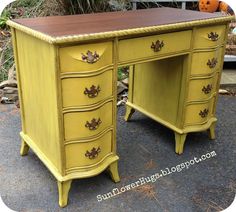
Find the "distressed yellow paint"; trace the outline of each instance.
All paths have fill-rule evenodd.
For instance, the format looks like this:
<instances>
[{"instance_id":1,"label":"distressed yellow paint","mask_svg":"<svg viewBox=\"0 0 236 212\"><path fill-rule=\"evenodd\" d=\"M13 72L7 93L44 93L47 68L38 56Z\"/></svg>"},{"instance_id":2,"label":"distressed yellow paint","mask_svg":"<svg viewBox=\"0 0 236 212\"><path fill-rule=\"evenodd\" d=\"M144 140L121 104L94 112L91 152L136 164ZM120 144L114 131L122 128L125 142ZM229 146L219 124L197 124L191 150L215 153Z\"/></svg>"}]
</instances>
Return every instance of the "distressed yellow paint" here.
<instances>
[{"instance_id":1,"label":"distressed yellow paint","mask_svg":"<svg viewBox=\"0 0 236 212\"><path fill-rule=\"evenodd\" d=\"M112 62L112 42L106 42L104 43L98 43L86 45L82 45L67 47L61 48L59 49L60 61L61 71L64 72L79 72L96 70L111 64ZM86 55L87 51L91 51L92 53L96 53L95 52L99 55L99 59L96 63L90 64L83 60L82 59L81 54Z\"/></svg>"},{"instance_id":2,"label":"distressed yellow paint","mask_svg":"<svg viewBox=\"0 0 236 212\"><path fill-rule=\"evenodd\" d=\"M29 137L51 162L58 171L58 172L62 174L62 164L60 147L59 124L58 122L59 118L59 113L57 105L56 76L55 58L56 58L54 46L28 35L20 31L16 31L16 44L18 63L18 72L20 72L21 90L21 97L23 102L23 106L24 116L22 117L25 128L23 133Z\"/></svg>"},{"instance_id":3,"label":"distressed yellow paint","mask_svg":"<svg viewBox=\"0 0 236 212\"><path fill-rule=\"evenodd\" d=\"M82 35L51 37L8 20L8 23L12 28L13 35L14 51L17 69L22 120L22 130L20 134L22 138L21 155L26 155L30 147L58 180L59 204L62 208L67 205L71 180L95 176L107 169L114 182L119 182L118 167L118 157L116 153L116 123L117 67L123 65L131 65L129 89L129 101L127 105L126 120L130 119L133 112L137 110L175 131L176 153L182 154L187 133L208 130L211 139L215 139L215 109L223 60L225 41L228 29L227 24L233 17L222 17L213 19L173 24ZM82 54L86 54L88 50L99 54L99 60L94 63L90 64L82 59ZM88 131L84 125L93 118L101 118L102 122L96 131ZM84 94L85 87L89 89L92 85L99 86L101 90L96 97L90 98ZM215 83L211 92L207 97L202 94L201 87L209 83ZM161 51L154 52L150 45L158 40L163 41L164 45ZM216 56L218 60L217 66L210 70L206 67L207 59L211 59ZM210 31L219 33L219 39L215 42L207 40L207 35ZM209 108L209 115L204 118L199 117L199 111ZM88 156L94 150L95 157L89 160ZM95 152L100 149L99 154Z\"/></svg>"},{"instance_id":4,"label":"distressed yellow paint","mask_svg":"<svg viewBox=\"0 0 236 212\"><path fill-rule=\"evenodd\" d=\"M175 150L177 154L182 154L187 133L208 130L211 139L215 139L215 134L214 130L216 121L215 110L221 72L223 64L223 58L225 47L225 41L228 29L227 25L217 25L204 27L193 27L191 33L189 30L182 32L177 36L178 33L173 33L172 39L168 39L168 33L149 37L120 41L121 48L119 60L127 60L127 64L132 64L130 75L129 99L125 116L126 122L130 119L135 110L139 111L167 127L171 128L175 133L175 140L176 146ZM160 51L149 54L152 37L161 38L168 40ZM122 54L129 45L128 41L132 41L134 47L129 50L130 55L126 54ZM218 34L218 38L214 41L210 40L207 35L212 32ZM209 67L207 63L215 58L217 62L215 67ZM202 91L203 87L212 86L212 89L206 94ZM186 42L178 43L182 39L181 33L184 33ZM205 110L209 111L205 117L200 114ZM180 51L176 50L181 44L184 48ZM133 53L133 49L137 51ZM166 44L168 49L165 49Z\"/></svg>"},{"instance_id":5,"label":"distressed yellow paint","mask_svg":"<svg viewBox=\"0 0 236 212\"><path fill-rule=\"evenodd\" d=\"M119 44L119 60L122 64L122 62L127 62L139 59L148 59L162 55L174 53L179 52L186 50L188 50L190 47L191 31L189 30L187 31L183 31L179 32L162 34L153 36L149 36L145 37L130 39L121 40ZM162 41L163 41L164 45L161 50L161 51L156 52L155 53L151 47L152 43L156 43L157 40Z\"/></svg>"},{"instance_id":6,"label":"distressed yellow paint","mask_svg":"<svg viewBox=\"0 0 236 212\"><path fill-rule=\"evenodd\" d=\"M58 181L59 205L63 208L67 203L71 180L94 176L107 169L109 170L112 178L115 182L119 182L119 176L117 166L117 162L119 158L116 154L116 129L114 128L116 119L116 100L114 93L116 90L114 80L116 77L117 58L113 52L114 47L113 42L108 42L89 45L91 51L98 47L97 53L101 56L97 64L89 64L75 58L82 54L76 50L85 50L86 46L64 47L61 48L29 35L24 32L12 29L20 97L22 121L22 131L20 134L22 138L22 143L20 152L22 156L27 154L30 147L34 151L39 158L53 174ZM85 88L90 89L91 85L99 86L101 90L97 97L91 98L84 94ZM90 122L94 118L100 118L102 122L97 130L91 131L85 127L86 121ZM90 152L94 148L100 148L101 150L95 159L89 159L86 155L87 151ZM66 68L60 66L66 64L72 64ZM67 49L69 52L68 56L66 53Z\"/></svg>"},{"instance_id":7,"label":"distressed yellow paint","mask_svg":"<svg viewBox=\"0 0 236 212\"><path fill-rule=\"evenodd\" d=\"M134 75L133 92L133 101L132 103L140 107L158 117L174 125L176 125L178 111L179 97L181 86L182 73L184 56L180 56L167 59L159 60L151 62L135 65L133 75Z\"/></svg>"},{"instance_id":8,"label":"distressed yellow paint","mask_svg":"<svg viewBox=\"0 0 236 212\"><path fill-rule=\"evenodd\" d=\"M221 64L221 58L223 51L222 47L218 48L217 48L214 50L209 51L208 49L203 51L198 51L193 53L193 57L192 61L191 72L192 75L203 75L212 74L219 69L219 68ZM210 61L214 58L216 58L218 61L215 67L211 68L207 65L209 59Z\"/></svg>"},{"instance_id":9,"label":"distressed yellow paint","mask_svg":"<svg viewBox=\"0 0 236 212\"><path fill-rule=\"evenodd\" d=\"M212 91L215 90L216 90L217 84L217 79L219 78L219 74L218 72L214 72L213 75L200 77L197 77L190 79L189 86L189 90L192 92L189 92L188 97L188 102L195 101L200 101L209 99L212 95L213 94ZM211 88L212 89L208 92L210 93L204 92L204 88L207 88L208 84Z\"/></svg>"},{"instance_id":10,"label":"distressed yellow paint","mask_svg":"<svg viewBox=\"0 0 236 212\"><path fill-rule=\"evenodd\" d=\"M113 102L109 101L103 105L98 108L97 108L90 110L82 111L70 112L66 112L64 115L65 137L65 140L76 140L96 135L105 129L111 126L113 121L112 118L112 114ZM99 125L96 130L91 130L87 127L85 126L88 121L90 124L92 119L96 119L96 120L100 119L101 123Z\"/></svg>"},{"instance_id":11,"label":"distressed yellow paint","mask_svg":"<svg viewBox=\"0 0 236 212\"><path fill-rule=\"evenodd\" d=\"M94 104L100 101L112 96L113 94L113 88L112 90L113 82L113 74L112 70L109 69L100 74L83 76L76 76L67 75L67 77L62 79L62 91L63 107L73 107L84 106ZM89 98L88 95L84 94L85 89L86 87L89 91L92 85L100 88L100 91L97 96L93 98Z\"/></svg>"},{"instance_id":12,"label":"distressed yellow paint","mask_svg":"<svg viewBox=\"0 0 236 212\"><path fill-rule=\"evenodd\" d=\"M112 139L112 131L109 131L97 139L84 142L80 142L69 144L67 144L65 148L67 161L66 159L66 169L74 168L78 167L89 166L95 164L99 162L104 158L108 156L112 151L111 141ZM92 148L99 148L100 146L101 151L96 158L92 159L87 158L85 155L86 151L91 152Z\"/></svg>"},{"instance_id":13,"label":"distressed yellow paint","mask_svg":"<svg viewBox=\"0 0 236 212\"><path fill-rule=\"evenodd\" d=\"M196 34L194 41L194 49L211 48L220 45L224 42L225 37L226 25L214 25L216 26L212 26L202 27L197 29ZM218 37L217 41L213 41L208 38L208 34L212 33L210 32L217 33L219 37Z\"/></svg>"}]
</instances>

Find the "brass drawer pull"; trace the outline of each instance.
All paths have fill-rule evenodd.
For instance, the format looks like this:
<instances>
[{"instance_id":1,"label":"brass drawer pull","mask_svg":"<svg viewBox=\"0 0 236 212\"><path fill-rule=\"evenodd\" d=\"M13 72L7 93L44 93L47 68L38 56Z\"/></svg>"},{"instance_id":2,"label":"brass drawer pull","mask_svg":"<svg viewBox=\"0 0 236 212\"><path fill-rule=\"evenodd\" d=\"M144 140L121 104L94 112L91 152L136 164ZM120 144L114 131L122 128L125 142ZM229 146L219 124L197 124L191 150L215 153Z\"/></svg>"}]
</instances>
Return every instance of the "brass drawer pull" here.
<instances>
[{"instance_id":1,"label":"brass drawer pull","mask_svg":"<svg viewBox=\"0 0 236 212\"><path fill-rule=\"evenodd\" d=\"M202 91L203 92L206 94L209 94L211 91L213 87L211 86L213 85L208 84L207 86L203 86Z\"/></svg>"},{"instance_id":2,"label":"brass drawer pull","mask_svg":"<svg viewBox=\"0 0 236 212\"><path fill-rule=\"evenodd\" d=\"M99 117L97 121L94 117L89 124L88 120L85 125L86 128L89 128L89 130L96 130L102 122L100 118Z\"/></svg>"},{"instance_id":3,"label":"brass drawer pull","mask_svg":"<svg viewBox=\"0 0 236 212\"><path fill-rule=\"evenodd\" d=\"M87 62L88 63L92 64L98 61L99 59L99 54L97 54L95 50L94 54L90 51L88 50L86 54L86 55L82 53L82 60Z\"/></svg>"},{"instance_id":4,"label":"brass drawer pull","mask_svg":"<svg viewBox=\"0 0 236 212\"><path fill-rule=\"evenodd\" d=\"M208 38L212 41L217 41L219 39L219 35L215 32L211 32L208 34Z\"/></svg>"},{"instance_id":5,"label":"brass drawer pull","mask_svg":"<svg viewBox=\"0 0 236 212\"><path fill-rule=\"evenodd\" d=\"M96 149L94 146L89 153L88 149L85 154L85 156L89 158L90 159L95 159L101 151L101 148L99 147Z\"/></svg>"},{"instance_id":6,"label":"brass drawer pull","mask_svg":"<svg viewBox=\"0 0 236 212\"><path fill-rule=\"evenodd\" d=\"M213 69L211 68L215 68L215 67L218 62L217 58L212 58L211 60L209 59L207 63L207 64L209 67L209 68Z\"/></svg>"},{"instance_id":7,"label":"brass drawer pull","mask_svg":"<svg viewBox=\"0 0 236 212\"><path fill-rule=\"evenodd\" d=\"M159 40L158 40L154 43L153 41L151 47L154 51L155 52L157 52L161 50L164 46L164 42Z\"/></svg>"},{"instance_id":8,"label":"brass drawer pull","mask_svg":"<svg viewBox=\"0 0 236 212\"><path fill-rule=\"evenodd\" d=\"M209 112L209 110L208 109L204 109L202 112L202 109L199 113L199 115L203 118L207 117L207 116Z\"/></svg>"},{"instance_id":9,"label":"brass drawer pull","mask_svg":"<svg viewBox=\"0 0 236 212\"><path fill-rule=\"evenodd\" d=\"M88 95L89 98L93 98L97 96L98 96L98 95L101 90L99 84L97 87L93 85L89 88L91 89L85 88L84 94L87 95Z\"/></svg>"}]
</instances>

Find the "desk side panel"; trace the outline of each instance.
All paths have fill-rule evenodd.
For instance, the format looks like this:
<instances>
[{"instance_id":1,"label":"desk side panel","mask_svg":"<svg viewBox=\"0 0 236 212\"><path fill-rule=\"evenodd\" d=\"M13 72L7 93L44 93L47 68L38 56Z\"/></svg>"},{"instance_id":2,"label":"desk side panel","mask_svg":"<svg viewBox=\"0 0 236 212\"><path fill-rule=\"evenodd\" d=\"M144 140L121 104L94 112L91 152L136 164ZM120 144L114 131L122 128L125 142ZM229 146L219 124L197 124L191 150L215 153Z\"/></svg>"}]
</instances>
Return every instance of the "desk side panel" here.
<instances>
[{"instance_id":1,"label":"desk side panel","mask_svg":"<svg viewBox=\"0 0 236 212\"><path fill-rule=\"evenodd\" d=\"M56 72L55 59L56 61L55 47L43 41L16 30L15 33L15 45L18 67L18 75L20 83L21 96L22 114L23 135L33 143L31 147L40 158L45 158L43 162L47 165L49 169L61 173L62 169L61 166L60 141L57 100L57 92L56 85L57 81L56 76Z\"/></svg>"}]
</instances>

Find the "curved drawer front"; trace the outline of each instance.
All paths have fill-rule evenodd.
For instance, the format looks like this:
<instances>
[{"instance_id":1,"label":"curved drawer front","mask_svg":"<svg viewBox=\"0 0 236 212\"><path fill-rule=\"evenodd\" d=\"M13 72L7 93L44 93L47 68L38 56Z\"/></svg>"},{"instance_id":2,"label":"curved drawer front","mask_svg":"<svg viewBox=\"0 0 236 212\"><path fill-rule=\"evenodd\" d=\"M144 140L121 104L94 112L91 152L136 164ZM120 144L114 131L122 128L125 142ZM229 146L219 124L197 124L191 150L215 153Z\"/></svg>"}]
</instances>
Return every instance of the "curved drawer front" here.
<instances>
[{"instance_id":1,"label":"curved drawer front","mask_svg":"<svg viewBox=\"0 0 236 212\"><path fill-rule=\"evenodd\" d=\"M223 50L222 48L216 49L218 50L207 52L197 52L193 54L192 60L191 71L191 75L201 75L210 74L217 70L221 67L222 63L222 54Z\"/></svg>"},{"instance_id":2,"label":"curved drawer front","mask_svg":"<svg viewBox=\"0 0 236 212\"><path fill-rule=\"evenodd\" d=\"M202 124L206 122L212 117L214 100L215 100L215 97L214 97L206 103L200 103L196 104L188 105L186 109L185 123L185 127L187 125Z\"/></svg>"},{"instance_id":3,"label":"curved drawer front","mask_svg":"<svg viewBox=\"0 0 236 212\"><path fill-rule=\"evenodd\" d=\"M112 81L112 74L113 74L111 70L108 70L101 74L97 75L93 75L85 77L76 77L66 78L62 79L62 89L63 107L80 106L88 105L96 103L110 96L112 96L113 91L112 86L113 88Z\"/></svg>"},{"instance_id":4,"label":"curved drawer front","mask_svg":"<svg viewBox=\"0 0 236 212\"><path fill-rule=\"evenodd\" d=\"M226 25L221 25L219 26L211 26L202 28L198 28L196 31L194 42L194 48L196 49L214 47L220 45L222 45L224 41Z\"/></svg>"},{"instance_id":5,"label":"curved drawer front","mask_svg":"<svg viewBox=\"0 0 236 212\"><path fill-rule=\"evenodd\" d=\"M150 57L153 57L169 53L176 53L181 51L188 50L190 47L190 43L192 31L191 30L187 31L186 31L171 33L157 35L144 37L140 38L137 38L122 40L119 43L119 62L131 61L138 60L146 59L150 59Z\"/></svg>"},{"instance_id":6,"label":"curved drawer front","mask_svg":"<svg viewBox=\"0 0 236 212\"><path fill-rule=\"evenodd\" d=\"M60 60L60 64L61 72L76 72L89 71L96 70L105 66L113 64L112 63L112 42L106 42L104 43L100 43L85 45L81 45L69 47L64 47L59 49Z\"/></svg>"},{"instance_id":7,"label":"curved drawer front","mask_svg":"<svg viewBox=\"0 0 236 212\"><path fill-rule=\"evenodd\" d=\"M216 90L217 81L218 77L218 73L214 74L216 75L210 77L204 78L199 78L191 79L190 81L189 88L188 101L200 101L209 99L211 96Z\"/></svg>"},{"instance_id":8,"label":"curved drawer front","mask_svg":"<svg viewBox=\"0 0 236 212\"><path fill-rule=\"evenodd\" d=\"M67 144L65 148L66 156L66 169L88 166L98 163L100 161L106 156L112 152L112 131L110 131L106 133L106 134L99 138L95 140L87 142L81 143L79 143Z\"/></svg>"},{"instance_id":9,"label":"curved drawer front","mask_svg":"<svg viewBox=\"0 0 236 212\"><path fill-rule=\"evenodd\" d=\"M87 137L96 135L97 134L108 127L112 125L112 102L108 102L99 108L94 110L81 112L68 112L64 114L64 122L65 136L65 140L76 140Z\"/></svg>"}]
</instances>

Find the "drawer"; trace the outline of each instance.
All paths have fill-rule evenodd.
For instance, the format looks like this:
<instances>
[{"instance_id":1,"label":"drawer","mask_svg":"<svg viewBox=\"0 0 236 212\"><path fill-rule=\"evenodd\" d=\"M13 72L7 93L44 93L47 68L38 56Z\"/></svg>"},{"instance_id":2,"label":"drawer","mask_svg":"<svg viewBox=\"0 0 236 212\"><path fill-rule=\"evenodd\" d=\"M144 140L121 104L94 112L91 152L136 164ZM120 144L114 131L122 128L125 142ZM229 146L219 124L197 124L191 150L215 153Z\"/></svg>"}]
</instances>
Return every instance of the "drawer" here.
<instances>
[{"instance_id":1,"label":"drawer","mask_svg":"<svg viewBox=\"0 0 236 212\"><path fill-rule=\"evenodd\" d=\"M216 90L217 82L219 74L218 72L213 76L201 78L194 78L190 80L189 85L188 101L200 101L209 99L211 96Z\"/></svg>"},{"instance_id":2,"label":"drawer","mask_svg":"<svg viewBox=\"0 0 236 212\"><path fill-rule=\"evenodd\" d=\"M64 122L65 136L65 140L76 140L78 139L96 135L97 134L108 127L112 125L113 109L113 104L111 101L104 104L104 105L99 108L93 110L80 112L68 112L64 114Z\"/></svg>"},{"instance_id":3,"label":"drawer","mask_svg":"<svg viewBox=\"0 0 236 212\"><path fill-rule=\"evenodd\" d=\"M217 26L212 26L200 28L199 27L196 31L194 42L194 48L196 49L213 47L223 44L225 36L226 25L219 25Z\"/></svg>"},{"instance_id":4,"label":"drawer","mask_svg":"<svg viewBox=\"0 0 236 212\"><path fill-rule=\"evenodd\" d=\"M96 103L110 96L112 96L113 92L112 86L113 88L112 79L113 78L112 74L113 74L112 70L107 70L101 74L95 75L89 75L85 77L76 77L66 78L62 79L62 91L63 107L80 106L88 105Z\"/></svg>"},{"instance_id":5,"label":"drawer","mask_svg":"<svg viewBox=\"0 0 236 212\"><path fill-rule=\"evenodd\" d=\"M112 131L110 131L106 133L106 134L99 138L94 140L82 143L80 141L79 143L67 144L65 148L66 156L66 169L88 166L98 163L100 161L105 157L112 152Z\"/></svg>"},{"instance_id":6,"label":"drawer","mask_svg":"<svg viewBox=\"0 0 236 212\"><path fill-rule=\"evenodd\" d=\"M61 72L74 72L91 71L99 69L108 65L112 65L112 42L104 42L106 43L101 43L81 45L69 47L64 47L59 49L60 62L60 66Z\"/></svg>"},{"instance_id":7,"label":"drawer","mask_svg":"<svg viewBox=\"0 0 236 212\"><path fill-rule=\"evenodd\" d=\"M199 103L188 105L186 108L185 121L185 125L203 124L204 123L212 117L213 110L213 106L215 99L215 95L212 99L207 102L203 103Z\"/></svg>"},{"instance_id":8,"label":"drawer","mask_svg":"<svg viewBox=\"0 0 236 212\"><path fill-rule=\"evenodd\" d=\"M204 75L211 74L220 68L221 68L222 62L222 57L223 49L221 48L218 49L214 51L198 52L197 52L193 54L192 60L191 71L191 75Z\"/></svg>"},{"instance_id":9,"label":"drawer","mask_svg":"<svg viewBox=\"0 0 236 212\"><path fill-rule=\"evenodd\" d=\"M172 33L162 34L151 36L122 40L119 43L119 62L138 60L146 59L150 59L151 57L155 57L163 54L167 54L174 53L182 51L187 50L190 48L190 44L192 31L190 30L188 31L184 31Z\"/></svg>"}]
</instances>

